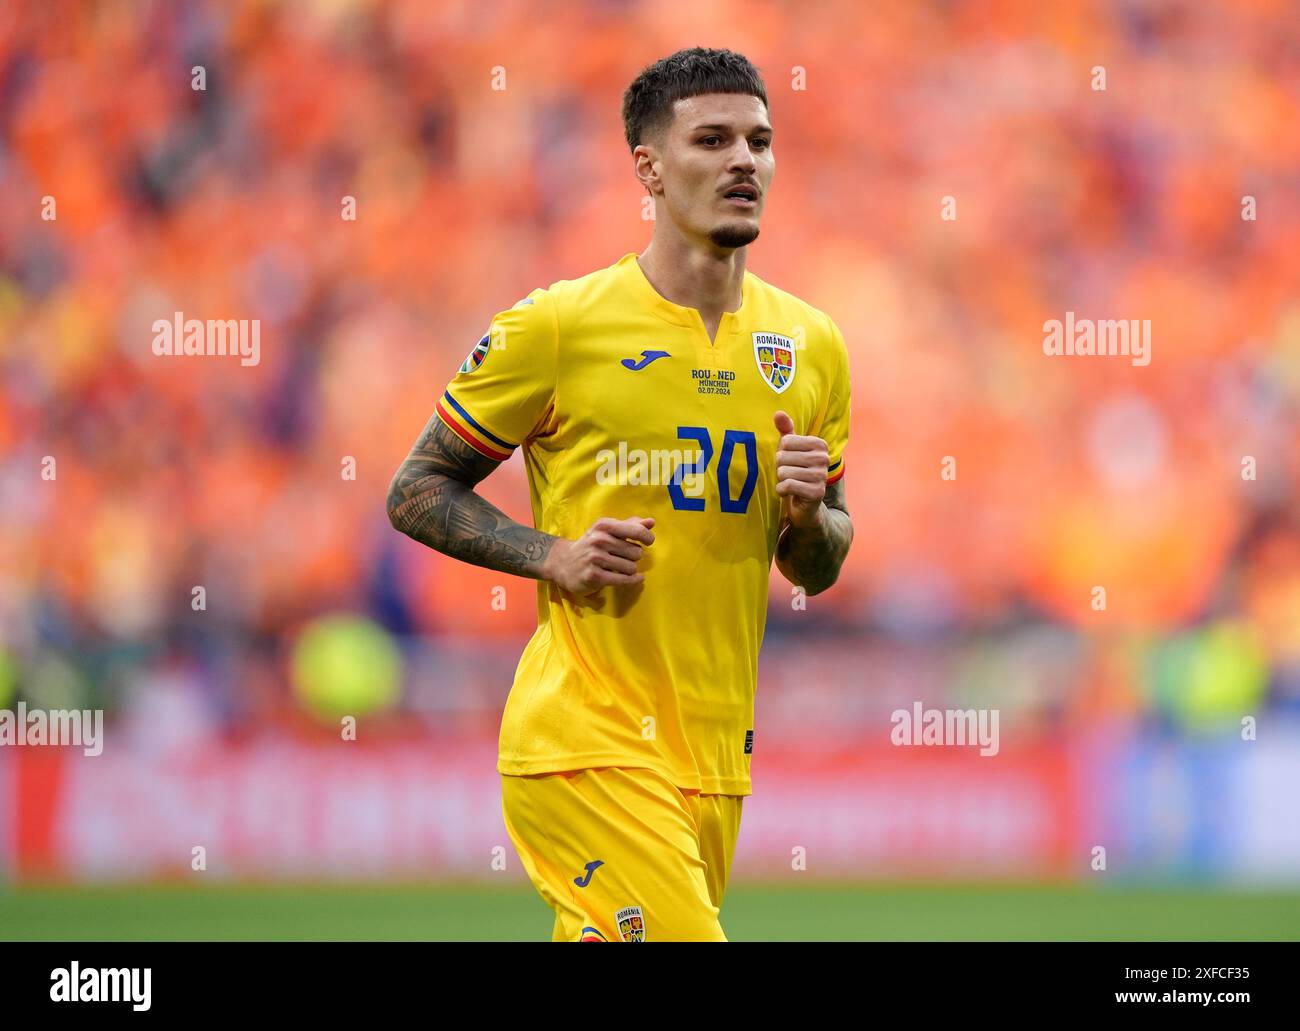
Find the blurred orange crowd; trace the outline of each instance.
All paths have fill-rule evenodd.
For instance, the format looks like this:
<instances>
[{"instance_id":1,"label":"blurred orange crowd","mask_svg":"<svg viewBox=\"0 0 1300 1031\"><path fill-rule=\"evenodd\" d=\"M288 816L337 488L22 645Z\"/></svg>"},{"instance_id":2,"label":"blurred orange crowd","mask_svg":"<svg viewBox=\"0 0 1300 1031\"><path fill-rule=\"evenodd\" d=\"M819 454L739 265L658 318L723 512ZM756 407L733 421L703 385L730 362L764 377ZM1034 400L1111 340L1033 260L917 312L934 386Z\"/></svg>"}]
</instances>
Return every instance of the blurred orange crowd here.
<instances>
[{"instance_id":1,"label":"blurred orange crowd","mask_svg":"<svg viewBox=\"0 0 1300 1031\"><path fill-rule=\"evenodd\" d=\"M0 650L20 688L32 676L113 699L142 672L200 668L216 704L235 714L279 697L284 642L308 617L337 609L367 612L399 636L501 638L507 650L534 625L533 584L452 562L394 534L383 511L388 480L491 315L538 286L584 274L646 244L651 231L621 131L621 92L644 66L684 45L726 46L747 54L766 76L778 173L749 269L834 316L849 342L854 390L847 490L858 538L838 586L809 606L836 640L919 640L1053 624L1087 645L1099 669L1123 639L1171 636L1214 620L1246 626L1280 700L1300 701L1300 43L1290 3L1256 0L1228 5L973 3L578 2L249 2L18 4L0 10ZM261 361L155 356L150 325L177 312L199 319L260 319ZM1151 320L1151 361L1044 355L1044 322L1079 318ZM514 517L529 518L522 462L511 460L484 491ZM807 614L788 610L775 592L771 629L778 640L802 633ZM1102 670L1086 679L1103 706L1112 679ZM505 580L510 604L495 608L491 589Z\"/></svg>"}]
</instances>

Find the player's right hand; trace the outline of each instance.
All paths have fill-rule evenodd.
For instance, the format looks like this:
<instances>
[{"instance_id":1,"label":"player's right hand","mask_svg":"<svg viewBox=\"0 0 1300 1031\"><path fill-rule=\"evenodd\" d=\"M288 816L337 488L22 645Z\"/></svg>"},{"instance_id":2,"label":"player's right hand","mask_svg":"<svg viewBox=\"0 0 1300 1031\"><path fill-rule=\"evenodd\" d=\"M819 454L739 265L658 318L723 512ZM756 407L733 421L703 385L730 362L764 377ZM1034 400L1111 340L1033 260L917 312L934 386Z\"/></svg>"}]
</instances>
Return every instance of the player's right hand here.
<instances>
[{"instance_id":1,"label":"player's right hand","mask_svg":"<svg viewBox=\"0 0 1300 1031\"><path fill-rule=\"evenodd\" d=\"M634 517L622 520L604 517L599 519L577 541L559 538L550 550L544 566L545 578L566 590L582 595L589 595L607 586L632 586L643 582L645 575L636 571L645 546L653 544L654 536L651 529L656 521L651 517Z\"/></svg>"}]
</instances>

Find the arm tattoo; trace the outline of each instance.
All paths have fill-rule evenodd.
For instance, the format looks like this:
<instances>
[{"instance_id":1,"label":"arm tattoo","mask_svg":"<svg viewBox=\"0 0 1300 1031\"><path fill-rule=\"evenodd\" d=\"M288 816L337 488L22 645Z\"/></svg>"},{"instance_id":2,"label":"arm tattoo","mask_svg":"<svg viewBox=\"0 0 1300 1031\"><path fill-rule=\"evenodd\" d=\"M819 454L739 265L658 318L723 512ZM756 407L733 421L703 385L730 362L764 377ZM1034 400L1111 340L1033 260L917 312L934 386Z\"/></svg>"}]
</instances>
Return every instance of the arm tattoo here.
<instances>
[{"instance_id":1,"label":"arm tattoo","mask_svg":"<svg viewBox=\"0 0 1300 1031\"><path fill-rule=\"evenodd\" d=\"M474 487L500 464L476 451L452 432L435 413L393 479L388 493L387 508L391 523L397 530L440 552L471 564L540 580L542 564L557 538L516 522L474 492Z\"/></svg>"},{"instance_id":2,"label":"arm tattoo","mask_svg":"<svg viewBox=\"0 0 1300 1031\"><path fill-rule=\"evenodd\" d=\"M789 524L783 532L777 544L776 562L783 575L793 583L803 587L808 595L818 594L835 583L853 538L853 526L845 504L843 479L827 487L823 503L825 507L825 523L821 530L801 529Z\"/></svg>"}]
</instances>

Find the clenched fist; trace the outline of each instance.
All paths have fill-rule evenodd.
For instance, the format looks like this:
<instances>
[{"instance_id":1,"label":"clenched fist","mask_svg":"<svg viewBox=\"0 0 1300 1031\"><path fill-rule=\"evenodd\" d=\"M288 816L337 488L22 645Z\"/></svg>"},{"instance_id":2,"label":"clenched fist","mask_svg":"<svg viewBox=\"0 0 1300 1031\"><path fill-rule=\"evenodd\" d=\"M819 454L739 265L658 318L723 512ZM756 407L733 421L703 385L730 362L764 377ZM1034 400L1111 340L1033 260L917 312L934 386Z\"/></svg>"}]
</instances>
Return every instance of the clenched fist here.
<instances>
[{"instance_id":1,"label":"clenched fist","mask_svg":"<svg viewBox=\"0 0 1300 1031\"><path fill-rule=\"evenodd\" d=\"M774 416L775 427L781 435L776 456L777 476L776 493L788 499L789 523L802 528L812 528L818 526L822 517L822 503L826 490L829 462L828 443L818 436L795 434L792 419L783 411L777 411Z\"/></svg>"},{"instance_id":2,"label":"clenched fist","mask_svg":"<svg viewBox=\"0 0 1300 1031\"><path fill-rule=\"evenodd\" d=\"M633 517L624 520L600 518L577 540L558 539L545 559L544 577L564 589L580 595L589 595L606 586L638 585L644 581L644 574L637 572L637 563L642 556L644 547L651 545L655 539L651 529L656 521L652 518Z\"/></svg>"}]
</instances>

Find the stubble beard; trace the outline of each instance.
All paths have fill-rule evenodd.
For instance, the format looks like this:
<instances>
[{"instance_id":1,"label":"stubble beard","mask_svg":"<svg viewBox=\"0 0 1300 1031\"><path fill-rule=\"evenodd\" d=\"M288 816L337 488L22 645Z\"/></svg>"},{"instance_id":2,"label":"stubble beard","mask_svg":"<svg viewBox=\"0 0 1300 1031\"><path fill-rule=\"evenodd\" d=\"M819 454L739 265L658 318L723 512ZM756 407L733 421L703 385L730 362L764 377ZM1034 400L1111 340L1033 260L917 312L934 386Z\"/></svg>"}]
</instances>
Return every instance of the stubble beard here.
<instances>
[{"instance_id":1,"label":"stubble beard","mask_svg":"<svg viewBox=\"0 0 1300 1031\"><path fill-rule=\"evenodd\" d=\"M722 248L737 248L745 246L753 242L759 235L759 230L757 226L746 223L726 223L714 228L709 235L711 242L716 246Z\"/></svg>"}]
</instances>

